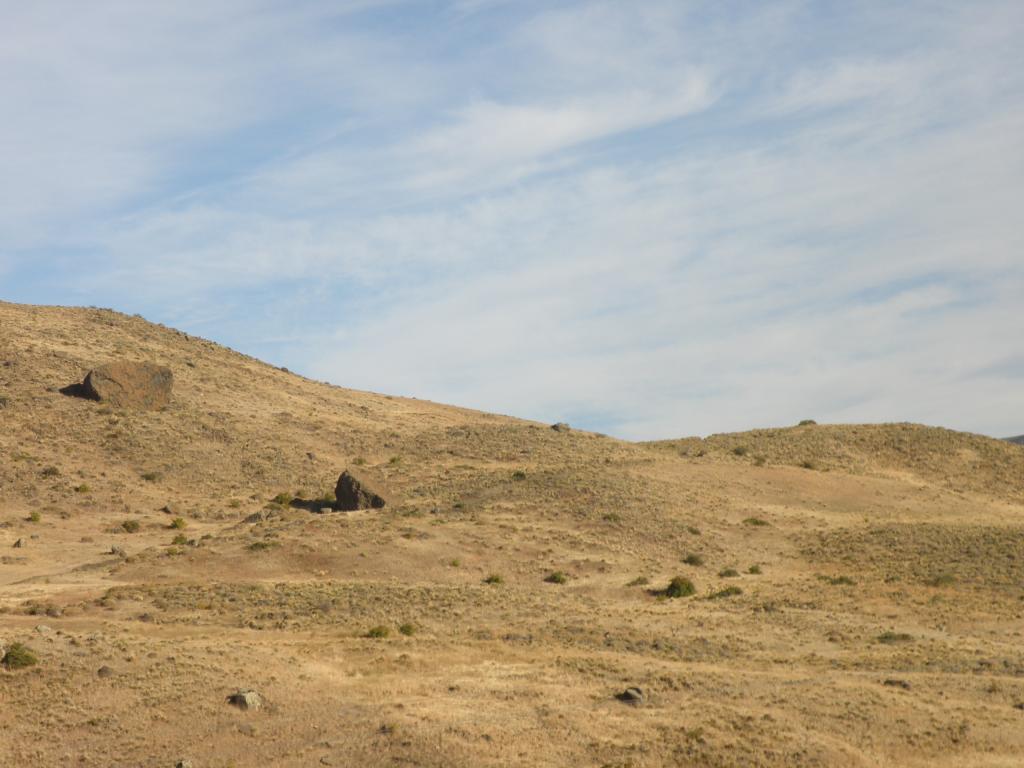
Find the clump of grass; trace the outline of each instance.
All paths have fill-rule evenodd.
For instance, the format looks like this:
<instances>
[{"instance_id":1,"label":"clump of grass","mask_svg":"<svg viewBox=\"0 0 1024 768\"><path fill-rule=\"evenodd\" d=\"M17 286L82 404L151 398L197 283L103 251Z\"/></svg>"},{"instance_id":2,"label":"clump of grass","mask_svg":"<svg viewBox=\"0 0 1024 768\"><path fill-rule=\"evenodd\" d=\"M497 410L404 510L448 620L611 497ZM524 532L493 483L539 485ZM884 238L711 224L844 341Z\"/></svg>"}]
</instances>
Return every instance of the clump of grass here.
<instances>
[{"instance_id":1,"label":"clump of grass","mask_svg":"<svg viewBox=\"0 0 1024 768\"><path fill-rule=\"evenodd\" d=\"M611 513L606 513L602 516L602 520L606 522L612 523L616 523L621 522L622 518L620 514L615 512L609 512Z\"/></svg>"},{"instance_id":2,"label":"clump of grass","mask_svg":"<svg viewBox=\"0 0 1024 768\"><path fill-rule=\"evenodd\" d=\"M627 587L642 586L649 585L650 581L648 577L644 576L639 576L626 584Z\"/></svg>"},{"instance_id":3,"label":"clump of grass","mask_svg":"<svg viewBox=\"0 0 1024 768\"><path fill-rule=\"evenodd\" d=\"M798 424L799 427L815 425L818 423L812 419L803 419Z\"/></svg>"},{"instance_id":4,"label":"clump of grass","mask_svg":"<svg viewBox=\"0 0 1024 768\"><path fill-rule=\"evenodd\" d=\"M57 467L52 465L46 467L41 470L40 475L45 478L51 478L55 477L60 476L61 472Z\"/></svg>"},{"instance_id":5,"label":"clump of grass","mask_svg":"<svg viewBox=\"0 0 1024 768\"><path fill-rule=\"evenodd\" d=\"M274 542L264 541L257 541L249 544L248 549L253 552L266 551L271 549L278 545Z\"/></svg>"},{"instance_id":6,"label":"clump of grass","mask_svg":"<svg viewBox=\"0 0 1024 768\"><path fill-rule=\"evenodd\" d=\"M746 525L757 527L769 526L768 523L764 520L760 518L756 517L749 517L743 520L743 522Z\"/></svg>"},{"instance_id":7,"label":"clump of grass","mask_svg":"<svg viewBox=\"0 0 1024 768\"><path fill-rule=\"evenodd\" d=\"M27 519L30 522L37 523L41 521L41 513L37 511L32 511L29 515Z\"/></svg>"},{"instance_id":8,"label":"clump of grass","mask_svg":"<svg viewBox=\"0 0 1024 768\"><path fill-rule=\"evenodd\" d=\"M838 576L819 576L819 579L831 585L838 586L852 586L857 583L851 578L844 575Z\"/></svg>"},{"instance_id":9,"label":"clump of grass","mask_svg":"<svg viewBox=\"0 0 1024 768\"><path fill-rule=\"evenodd\" d=\"M689 553L683 558L683 562L688 565L698 567L703 565L705 561L703 556L697 553Z\"/></svg>"},{"instance_id":10,"label":"clump of grass","mask_svg":"<svg viewBox=\"0 0 1024 768\"><path fill-rule=\"evenodd\" d=\"M389 628L382 625L371 627L366 633L365 637L370 638L385 638L389 636L390 632Z\"/></svg>"},{"instance_id":11,"label":"clump of grass","mask_svg":"<svg viewBox=\"0 0 1024 768\"><path fill-rule=\"evenodd\" d=\"M805 460L801 462L800 466L805 469L812 470L816 470L820 467L817 462L813 460Z\"/></svg>"},{"instance_id":12,"label":"clump of grass","mask_svg":"<svg viewBox=\"0 0 1024 768\"><path fill-rule=\"evenodd\" d=\"M172 540L172 545L183 546L188 544L188 540L187 535L179 533Z\"/></svg>"},{"instance_id":13,"label":"clump of grass","mask_svg":"<svg viewBox=\"0 0 1024 768\"><path fill-rule=\"evenodd\" d=\"M946 572L947 573L941 573L926 581L926 586L937 587L941 587L950 586L954 584L956 580L954 576L950 573Z\"/></svg>"},{"instance_id":14,"label":"clump of grass","mask_svg":"<svg viewBox=\"0 0 1024 768\"><path fill-rule=\"evenodd\" d=\"M493 585L501 585L504 581L503 577L499 574L493 573L483 579L483 583Z\"/></svg>"},{"instance_id":15,"label":"clump of grass","mask_svg":"<svg viewBox=\"0 0 1024 768\"><path fill-rule=\"evenodd\" d=\"M461 560L458 558L452 558L447 563L449 567L457 568L461 566Z\"/></svg>"},{"instance_id":16,"label":"clump of grass","mask_svg":"<svg viewBox=\"0 0 1024 768\"><path fill-rule=\"evenodd\" d=\"M517 481L525 481L527 476L525 472L521 470L515 470L511 476L512 480Z\"/></svg>"},{"instance_id":17,"label":"clump of grass","mask_svg":"<svg viewBox=\"0 0 1024 768\"><path fill-rule=\"evenodd\" d=\"M414 624L407 622L400 625L398 629L401 634L405 636L413 636L416 632L416 628Z\"/></svg>"},{"instance_id":18,"label":"clump of grass","mask_svg":"<svg viewBox=\"0 0 1024 768\"><path fill-rule=\"evenodd\" d=\"M87 493L91 492L91 487L87 484L83 483L75 487L74 490L77 493Z\"/></svg>"},{"instance_id":19,"label":"clump of grass","mask_svg":"<svg viewBox=\"0 0 1024 768\"><path fill-rule=\"evenodd\" d=\"M280 492L270 501L281 506L289 506L294 499L293 495L288 492Z\"/></svg>"},{"instance_id":20,"label":"clump of grass","mask_svg":"<svg viewBox=\"0 0 1024 768\"><path fill-rule=\"evenodd\" d=\"M677 576L672 578L668 585L663 592L664 596L670 598L679 598L692 596L696 590L692 581L682 576Z\"/></svg>"},{"instance_id":21,"label":"clump of grass","mask_svg":"<svg viewBox=\"0 0 1024 768\"><path fill-rule=\"evenodd\" d=\"M142 473L141 477L144 481L149 482L155 482L159 480L161 476L159 472L153 471Z\"/></svg>"},{"instance_id":22,"label":"clump of grass","mask_svg":"<svg viewBox=\"0 0 1024 768\"><path fill-rule=\"evenodd\" d=\"M560 571L554 571L546 576L544 580L546 582L561 585L567 583L569 579L568 575Z\"/></svg>"},{"instance_id":23,"label":"clump of grass","mask_svg":"<svg viewBox=\"0 0 1024 768\"><path fill-rule=\"evenodd\" d=\"M722 578L732 578L737 577L741 574L734 568L727 568L720 571L718 575Z\"/></svg>"},{"instance_id":24,"label":"clump of grass","mask_svg":"<svg viewBox=\"0 0 1024 768\"><path fill-rule=\"evenodd\" d=\"M913 641L913 636L907 633L901 632L885 631L877 637L877 641L884 644L893 644L904 643Z\"/></svg>"},{"instance_id":25,"label":"clump of grass","mask_svg":"<svg viewBox=\"0 0 1024 768\"><path fill-rule=\"evenodd\" d=\"M697 536L701 535L701 530L694 526L687 526L687 531L691 534Z\"/></svg>"},{"instance_id":26,"label":"clump of grass","mask_svg":"<svg viewBox=\"0 0 1024 768\"><path fill-rule=\"evenodd\" d=\"M740 457L748 455L749 450L746 446L742 446L737 446L732 449L733 454Z\"/></svg>"},{"instance_id":27,"label":"clump of grass","mask_svg":"<svg viewBox=\"0 0 1024 768\"><path fill-rule=\"evenodd\" d=\"M743 590L740 587L732 585L723 589L713 593L708 596L708 599L721 599L741 595Z\"/></svg>"},{"instance_id":28,"label":"clump of grass","mask_svg":"<svg viewBox=\"0 0 1024 768\"><path fill-rule=\"evenodd\" d=\"M38 659L34 652L26 646L21 643L16 642L9 647L0 662L6 669L11 670L21 669L36 665L38 663Z\"/></svg>"},{"instance_id":29,"label":"clump of grass","mask_svg":"<svg viewBox=\"0 0 1024 768\"><path fill-rule=\"evenodd\" d=\"M393 466L400 464L402 460L400 456L395 455L390 457L388 463Z\"/></svg>"},{"instance_id":30,"label":"clump of grass","mask_svg":"<svg viewBox=\"0 0 1024 768\"><path fill-rule=\"evenodd\" d=\"M240 508L242 506L242 502L238 499L231 499L228 503L228 507L234 509Z\"/></svg>"},{"instance_id":31,"label":"clump of grass","mask_svg":"<svg viewBox=\"0 0 1024 768\"><path fill-rule=\"evenodd\" d=\"M365 458L361 457L357 457L353 459L352 463L357 466L364 466L367 462Z\"/></svg>"},{"instance_id":32,"label":"clump of grass","mask_svg":"<svg viewBox=\"0 0 1024 768\"><path fill-rule=\"evenodd\" d=\"M754 462L753 462L755 466L761 467L765 465L767 461L766 457L762 455L754 456Z\"/></svg>"},{"instance_id":33,"label":"clump of grass","mask_svg":"<svg viewBox=\"0 0 1024 768\"><path fill-rule=\"evenodd\" d=\"M181 530L187 527L187 522L181 517L175 517L169 524L169 529Z\"/></svg>"},{"instance_id":34,"label":"clump of grass","mask_svg":"<svg viewBox=\"0 0 1024 768\"><path fill-rule=\"evenodd\" d=\"M135 533L140 530L141 526L138 520L130 519L122 522L121 527L128 533Z\"/></svg>"},{"instance_id":35,"label":"clump of grass","mask_svg":"<svg viewBox=\"0 0 1024 768\"><path fill-rule=\"evenodd\" d=\"M763 573L761 566L755 564L748 567L747 573L753 575L759 575Z\"/></svg>"}]
</instances>

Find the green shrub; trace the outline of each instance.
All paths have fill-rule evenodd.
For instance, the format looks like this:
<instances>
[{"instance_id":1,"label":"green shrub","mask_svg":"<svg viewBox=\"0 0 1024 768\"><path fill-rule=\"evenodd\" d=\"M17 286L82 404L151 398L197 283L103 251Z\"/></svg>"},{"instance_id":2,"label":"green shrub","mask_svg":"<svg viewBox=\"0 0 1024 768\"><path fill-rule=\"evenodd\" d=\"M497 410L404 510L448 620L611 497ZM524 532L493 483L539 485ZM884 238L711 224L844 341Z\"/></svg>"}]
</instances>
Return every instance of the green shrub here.
<instances>
[{"instance_id":1,"label":"green shrub","mask_svg":"<svg viewBox=\"0 0 1024 768\"><path fill-rule=\"evenodd\" d=\"M92 491L89 485L84 483L75 487L74 490L77 493L88 493Z\"/></svg>"},{"instance_id":2,"label":"green shrub","mask_svg":"<svg viewBox=\"0 0 1024 768\"><path fill-rule=\"evenodd\" d=\"M3 666L9 670L15 670L25 668L38 664L38 659L34 652L25 645L16 642L9 647L0 662Z\"/></svg>"},{"instance_id":3,"label":"green shrub","mask_svg":"<svg viewBox=\"0 0 1024 768\"><path fill-rule=\"evenodd\" d=\"M762 568L756 564L749 567L747 571L748 574L759 575L763 573Z\"/></svg>"},{"instance_id":4,"label":"green shrub","mask_svg":"<svg viewBox=\"0 0 1024 768\"><path fill-rule=\"evenodd\" d=\"M670 582L662 594L669 598L679 598L691 596L696 592L693 582L686 578L681 576L676 576Z\"/></svg>"},{"instance_id":5,"label":"green shrub","mask_svg":"<svg viewBox=\"0 0 1024 768\"><path fill-rule=\"evenodd\" d=\"M172 540L172 545L182 546L188 544L188 539L186 535L179 533Z\"/></svg>"},{"instance_id":6,"label":"green shrub","mask_svg":"<svg viewBox=\"0 0 1024 768\"><path fill-rule=\"evenodd\" d=\"M733 585L708 595L708 599L718 599L727 598L740 595L742 594L742 589L737 586Z\"/></svg>"},{"instance_id":7,"label":"green shrub","mask_svg":"<svg viewBox=\"0 0 1024 768\"><path fill-rule=\"evenodd\" d=\"M751 526L759 527L768 526L768 523L762 519L755 517L749 517L743 520L744 524Z\"/></svg>"},{"instance_id":8,"label":"green shrub","mask_svg":"<svg viewBox=\"0 0 1024 768\"><path fill-rule=\"evenodd\" d=\"M399 631L402 635L407 636L413 636L416 632L416 627L411 623L406 622L399 626Z\"/></svg>"},{"instance_id":9,"label":"green shrub","mask_svg":"<svg viewBox=\"0 0 1024 768\"><path fill-rule=\"evenodd\" d=\"M141 526L138 520L130 519L122 522L121 526L126 532L131 533L135 533L140 530Z\"/></svg>"},{"instance_id":10,"label":"green shrub","mask_svg":"<svg viewBox=\"0 0 1024 768\"><path fill-rule=\"evenodd\" d=\"M448 565L451 567L456 568L461 566L461 560L458 558L453 558L448 561Z\"/></svg>"},{"instance_id":11,"label":"green shrub","mask_svg":"<svg viewBox=\"0 0 1024 768\"><path fill-rule=\"evenodd\" d=\"M642 586L649 585L650 581L648 577L644 576L639 576L626 584L627 587Z\"/></svg>"},{"instance_id":12,"label":"green shrub","mask_svg":"<svg viewBox=\"0 0 1024 768\"><path fill-rule=\"evenodd\" d=\"M159 472L152 471L141 474L141 478L148 482L155 482L160 479L161 476Z\"/></svg>"},{"instance_id":13,"label":"green shrub","mask_svg":"<svg viewBox=\"0 0 1024 768\"><path fill-rule=\"evenodd\" d=\"M400 464L402 460L400 456L395 455L389 458L389 464L393 466Z\"/></svg>"},{"instance_id":14,"label":"green shrub","mask_svg":"<svg viewBox=\"0 0 1024 768\"><path fill-rule=\"evenodd\" d=\"M688 526L687 531L691 534L697 536L701 535L701 530L694 526Z\"/></svg>"},{"instance_id":15,"label":"green shrub","mask_svg":"<svg viewBox=\"0 0 1024 768\"><path fill-rule=\"evenodd\" d=\"M611 523L617 523L621 522L622 518L620 514L615 512L605 513L602 517L603 521Z\"/></svg>"},{"instance_id":16,"label":"green shrub","mask_svg":"<svg viewBox=\"0 0 1024 768\"><path fill-rule=\"evenodd\" d=\"M44 468L40 473L42 477L46 478L50 478L60 476L61 472L57 467L52 465Z\"/></svg>"},{"instance_id":17,"label":"green shrub","mask_svg":"<svg viewBox=\"0 0 1024 768\"><path fill-rule=\"evenodd\" d=\"M264 541L256 541L248 545L248 549L253 552L266 551L278 545L274 542Z\"/></svg>"},{"instance_id":18,"label":"green shrub","mask_svg":"<svg viewBox=\"0 0 1024 768\"><path fill-rule=\"evenodd\" d=\"M558 571L554 571L545 577L544 581L548 583L558 584L560 585L568 582L569 578L564 572Z\"/></svg>"},{"instance_id":19,"label":"green shrub","mask_svg":"<svg viewBox=\"0 0 1024 768\"><path fill-rule=\"evenodd\" d=\"M179 530L186 528L187 522L181 517L176 517L169 523L169 528Z\"/></svg>"},{"instance_id":20,"label":"green shrub","mask_svg":"<svg viewBox=\"0 0 1024 768\"><path fill-rule=\"evenodd\" d=\"M41 513L37 511L32 511L29 515L27 519L31 522L35 523L40 522L41 518Z\"/></svg>"},{"instance_id":21,"label":"green shrub","mask_svg":"<svg viewBox=\"0 0 1024 768\"><path fill-rule=\"evenodd\" d=\"M484 584L498 585L502 584L504 580L501 575L492 573L486 577L483 581Z\"/></svg>"},{"instance_id":22,"label":"green shrub","mask_svg":"<svg viewBox=\"0 0 1024 768\"><path fill-rule=\"evenodd\" d=\"M368 638L385 638L389 636L390 632L389 628L382 625L372 627L368 630L365 636Z\"/></svg>"},{"instance_id":23,"label":"green shrub","mask_svg":"<svg viewBox=\"0 0 1024 768\"><path fill-rule=\"evenodd\" d=\"M288 492L281 492L270 501L281 506L289 506L294 499L293 495Z\"/></svg>"},{"instance_id":24,"label":"green shrub","mask_svg":"<svg viewBox=\"0 0 1024 768\"><path fill-rule=\"evenodd\" d=\"M799 427L815 425L818 423L812 419L803 419L798 424Z\"/></svg>"},{"instance_id":25,"label":"green shrub","mask_svg":"<svg viewBox=\"0 0 1024 768\"><path fill-rule=\"evenodd\" d=\"M838 576L819 576L819 579L831 585L844 585L851 586L857 583L851 578L844 575Z\"/></svg>"},{"instance_id":26,"label":"green shrub","mask_svg":"<svg viewBox=\"0 0 1024 768\"><path fill-rule=\"evenodd\" d=\"M732 449L732 453L737 456L741 457L747 455L749 449L745 446L737 446Z\"/></svg>"},{"instance_id":27,"label":"green shrub","mask_svg":"<svg viewBox=\"0 0 1024 768\"><path fill-rule=\"evenodd\" d=\"M366 459L362 457L357 457L353 459L352 463L357 466L362 466L367 463Z\"/></svg>"},{"instance_id":28,"label":"green shrub","mask_svg":"<svg viewBox=\"0 0 1024 768\"><path fill-rule=\"evenodd\" d=\"M805 460L801 462L800 466L805 469L812 470L818 470L818 464L813 460Z\"/></svg>"},{"instance_id":29,"label":"green shrub","mask_svg":"<svg viewBox=\"0 0 1024 768\"><path fill-rule=\"evenodd\" d=\"M526 480L526 473L521 470L517 470L512 473L511 477L515 481L522 481Z\"/></svg>"},{"instance_id":30,"label":"green shrub","mask_svg":"<svg viewBox=\"0 0 1024 768\"><path fill-rule=\"evenodd\" d=\"M718 575L722 578L731 578L739 576L739 572L734 568L727 568L720 571Z\"/></svg>"},{"instance_id":31,"label":"green shrub","mask_svg":"<svg viewBox=\"0 0 1024 768\"><path fill-rule=\"evenodd\" d=\"M754 457L754 465L760 467L764 466L767 461L766 457L762 455L757 455L759 456Z\"/></svg>"},{"instance_id":32,"label":"green shrub","mask_svg":"<svg viewBox=\"0 0 1024 768\"><path fill-rule=\"evenodd\" d=\"M691 553L686 555L683 561L685 564L697 567L702 566L705 561L703 556L697 553Z\"/></svg>"}]
</instances>

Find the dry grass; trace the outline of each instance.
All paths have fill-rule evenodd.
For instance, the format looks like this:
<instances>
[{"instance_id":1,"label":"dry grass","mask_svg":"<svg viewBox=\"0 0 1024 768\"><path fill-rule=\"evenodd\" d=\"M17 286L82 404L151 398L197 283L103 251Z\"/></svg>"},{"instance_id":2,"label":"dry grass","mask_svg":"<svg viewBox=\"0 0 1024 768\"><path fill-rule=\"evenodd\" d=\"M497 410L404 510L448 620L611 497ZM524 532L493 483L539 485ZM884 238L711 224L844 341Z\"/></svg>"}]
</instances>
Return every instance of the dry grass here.
<instances>
[{"instance_id":1,"label":"dry grass","mask_svg":"<svg viewBox=\"0 0 1024 768\"><path fill-rule=\"evenodd\" d=\"M0 306L0 612L0 646L21 642L38 654L37 666L0 672L0 765L229 765L350 765L487 766L510 765L1010 766L1024 750L1018 705L1024 700L1024 450L984 438L911 425L807 426L643 445L425 402L346 390L309 381L176 331L106 311ZM118 357L155 361L175 371L175 398L164 412L122 412L57 393L95 364ZM341 470L350 464L385 481L397 500L383 511L318 514ZM224 703L240 687L259 690L267 706L247 713ZM688 599L666 599L664 588L681 570L694 591ZM645 691L643 707L624 706L614 695L633 685Z\"/></svg>"}]
</instances>

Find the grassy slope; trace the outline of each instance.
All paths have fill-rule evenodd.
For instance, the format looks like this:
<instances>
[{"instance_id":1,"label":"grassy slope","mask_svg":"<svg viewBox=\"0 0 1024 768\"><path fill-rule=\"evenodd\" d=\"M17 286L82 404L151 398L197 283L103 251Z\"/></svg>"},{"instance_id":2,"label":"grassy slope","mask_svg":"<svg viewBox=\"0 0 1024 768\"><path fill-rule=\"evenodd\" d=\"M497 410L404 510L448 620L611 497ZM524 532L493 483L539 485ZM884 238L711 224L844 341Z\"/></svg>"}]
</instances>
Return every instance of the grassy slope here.
<instances>
[{"instance_id":1,"label":"grassy slope","mask_svg":"<svg viewBox=\"0 0 1024 768\"><path fill-rule=\"evenodd\" d=\"M473 765L1011 765L1024 748L1019 703L1024 702L1024 453L1009 443L912 425L805 427L640 445L426 402L355 392L309 381L196 338L113 312L0 305L0 631L0 643L25 640L42 659L35 669L0 676L0 765L167 765L187 756L200 765L260 764ZM164 362L176 373L175 403L162 413L123 413L57 393L94 364L117 357ZM281 491L313 498L331 488L342 467L357 463L386 480L399 502L385 512L321 515L266 503ZM237 685L259 688L269 702L261 713L239 713L222 701ZM695 598L663 601L649 591L679 573L697 583ZM644 688L649 703L633 709L612 698L628 684ZM555 569L570 575L565 586L543 581ZM364 637L377 624L390 628L386 639ZM187 520L183 532L167 527L175 515ZM741 595L707 599L730 585ZM682 563L689 553L700 553L703 566ZM115 676L95 677L104 664Z\"/></svg>"}]
</instances>

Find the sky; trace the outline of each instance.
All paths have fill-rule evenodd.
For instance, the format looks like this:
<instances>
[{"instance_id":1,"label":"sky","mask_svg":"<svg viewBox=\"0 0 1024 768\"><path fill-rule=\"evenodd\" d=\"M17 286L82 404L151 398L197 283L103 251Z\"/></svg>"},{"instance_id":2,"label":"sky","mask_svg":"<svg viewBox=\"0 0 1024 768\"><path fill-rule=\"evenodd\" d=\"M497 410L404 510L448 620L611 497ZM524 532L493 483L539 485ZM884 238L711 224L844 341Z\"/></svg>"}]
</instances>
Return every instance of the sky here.
<instances>
[{"instance_id":1,"label":"sky","mask_svg":"<svg viewBox=\"0 0 1024 768\"><path fill-rule=\"evenodd\" d=\"M109 307L206 337L321 381L593 429L627 439L653 439L785 425L810 417L821 422L913 421L1000 436L1024 433L1024 13L1020 0L925 1L691 0L206 0L201 3L53 0L0 4L0 300Z\"/></svg>"}]
</instances>

